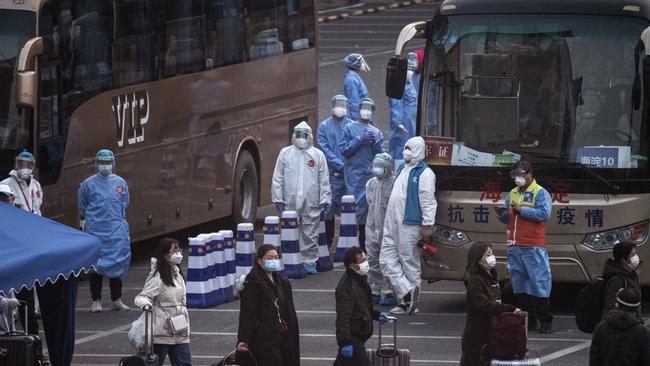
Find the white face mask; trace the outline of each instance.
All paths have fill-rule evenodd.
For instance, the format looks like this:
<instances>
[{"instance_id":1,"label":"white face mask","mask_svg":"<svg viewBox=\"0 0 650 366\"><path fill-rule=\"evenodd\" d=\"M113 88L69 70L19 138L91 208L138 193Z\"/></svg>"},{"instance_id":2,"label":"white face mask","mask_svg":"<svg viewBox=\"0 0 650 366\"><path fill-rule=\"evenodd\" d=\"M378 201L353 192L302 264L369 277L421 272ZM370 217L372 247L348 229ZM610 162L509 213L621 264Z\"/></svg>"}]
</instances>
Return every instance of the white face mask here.
<instances>
[{"instance_id":1,"label":"white face mask","mask_svg":"<svg viewBox=\"0 0 650 366\"><path fill-rule=\"evenodd\" d=\"M174 252L171 256L170 258L170 262L177 265L181 263L183 258L183 254L179 252Z\"/></svg>"},{"instance_id":2,"label":"white face mask","mask_svg":"<svg viewBox=\"0 0 650 366\"><path fill-rule=\"evenodd\" d=\"M297 148L302 149L303 149L307 146L308 140L304 138L295 138L294 140L294 144Z\"/></svg>"},{"instance_id":3,"label":"white face mask","mask_svg":"<svg viewBox=\"0 0 650 366\"><path fill-rule=\"evenodd\" d=\"M20 169L18 169L17 172L19 177L24 180L30 179L32 175L32 169L24 168Z\"/></svg>"},{"instance_id":4,"label":"white face mask","mask_svg":"<svg viewBox=\"0 0 650 366\"><path fill-rule=\"evenodd\" d=\"M516 185L519 187L524 187L526 184L526 179L522 176L517 176L514 180Z\"/></svg>"},{"instance_id":5,"label":"white face mask","mask_svg":"<svg viewBox=\"0 0 650 366\"><path fill-rule=\"evenodd\" d=\"M372 168L372 173L375 177L380 178L381 178L384 176L385 172L385 168L377 166Z\"/></svg>"},{"instance_id":6,"label":"white face mask","mask_svg":"<svg viewBox=\"0 0 650 366\"><path fill-rule=\"evenodd\" d=\"M343 107L334 107L332 111L333 111L333 115L338 118L343 118L347 113L347 109Z\"/></svg>"},{"instance_id":7,"label":"white face mask","mask_svg":"<svg viewBox=\"0 0 650 366\"><path fill-rule=\"evenodd\" d=\"M360 118L364 120L370 120L372 116L372 111L370 110L360 110Z\"/></svg>"},{"instance_id":8,"label":"white face mask","mask_svg":"<svg viewBox=\"0 0 650 366\"><path fill-rule=\"evenodd\" d=\"M485 264L487 268L491 269L495 267L496 265L496 257L493 255L491 255L485 258Z\"/></svg>"},{"instance_id":9,"label":"white face mask","mask_svg":"<svg viewBox=\"0 0 650 366\"><path fill-rule=\"evenodd\" d=\"M628 267L629 265L630 269L635 270L638 268L640 261L639 256L637 255L632 256L634 257L629 258L628 263Z\"/></svg>"},{"instance_id":10,"label":"white face mask","mask_svg":"<svg viewBox=\"0 0 650 366\"><path fill-rule=\"evenodd\" d=\"M113 169L112 165L99 165L98 168L99 173L104 176L109 175L111 174Z\"/></svg>"},{"instance_id":11,"label":"white face mask","mask_svg":"<svg viewBox=\"0 0 650 366\"><path fill-rule=\"evenodd\" d=\"M369 265L368 261L365 261L360 264L359 265L359 270L355 270L356 273L363 276L366 275L369 271Z\"/></svg>"},{"instance_id":12,"label":"white face mask","mask_svg":"<svg viewBox=\"0 0 650 366\"><path fill-rule=\"evenodd\" d=\"M403 153L403 157L405 162L408 163L412 160L413 156L413 154L411 150L404 150Z\"/></svg>"}]
</instances>

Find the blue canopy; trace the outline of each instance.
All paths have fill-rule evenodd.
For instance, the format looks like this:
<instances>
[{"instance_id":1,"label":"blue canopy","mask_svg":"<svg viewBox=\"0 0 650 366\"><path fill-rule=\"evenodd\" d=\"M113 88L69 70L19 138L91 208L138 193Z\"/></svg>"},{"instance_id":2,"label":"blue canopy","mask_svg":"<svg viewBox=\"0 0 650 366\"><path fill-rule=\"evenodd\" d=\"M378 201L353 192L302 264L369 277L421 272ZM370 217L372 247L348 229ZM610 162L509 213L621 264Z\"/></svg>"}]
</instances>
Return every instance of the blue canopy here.
<instances>
[{"instance_id":1,"label":"blue canopy","mask_svg":"<svg viewBox=\"0 0 650 366\"><path fill-rule=\"evenodd\" d=\"M37 283L43 285L48 281L54 283L61 277L67 279L72 275L78 275L80 271L89 269L97 263L100 254L101 244L100 240L94 236L82 232L56 222L33 214L18 208L0 202L0 291L6 294L11 290L19 291L24 287L30 288Z\"/></svg>"}]
</instances>

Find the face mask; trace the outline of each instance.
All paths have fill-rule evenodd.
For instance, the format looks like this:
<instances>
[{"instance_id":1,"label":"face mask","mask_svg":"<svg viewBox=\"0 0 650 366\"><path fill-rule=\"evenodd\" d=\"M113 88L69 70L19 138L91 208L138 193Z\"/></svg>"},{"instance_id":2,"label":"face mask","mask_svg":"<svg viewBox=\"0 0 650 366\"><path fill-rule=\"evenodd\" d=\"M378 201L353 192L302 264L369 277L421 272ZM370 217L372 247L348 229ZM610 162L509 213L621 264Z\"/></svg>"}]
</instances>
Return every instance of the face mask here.
<instances>
[{"instance_id":1,"label":"face mask","mask_svg":"<svg viewBox=\"0 0 650 366\"><path fill-rule=\"evenodd\" d=\"M343 107L334 107L333 109L333 113L335 117L340 118L344 117L347 113L347 109Z\"/></svg>"},{"instance_id":2,"label":"face mask","mask_svg":"<svg viewBox=\"0 0 650 366\"><path fill-rule=\"evenodd\" d=\"M300 149L304 149L307 145L308 142L307 139L303 138L295 138L294 141L294 145Z\"/></svg>"},{"instance_id":3,"label":"face mask","mask_svg":"<svg viewBox=\"0 0 650 366\"><path fill-rule=\"evenodd\" d=\"M403 155L405 162L409 163L412 159L413 158L413 154L411 150L404 150L403 153Z\"/></svg>"},{"instance_id":4,"label":"face mask","mask_svg":"<svg viewBox=\"0 0 650 366\"><path fill-rule=\"evenodd\" d=\"M279 271L281 267L279 259L268 259L264 261L264 269L269 272L274 272Z\"/></svg>"},{"instance_id":5,"label":"face mask","mask_svg":"<svg viewBox=\"0 0 650 366\"><path fill-rule=\"evenodd\" d=\"M183 254L179 252L175 252L171 255L170 260L170 262L174 264L180 264L183 258Z\"/></svg>"},{"instance_id":6,"label":"face mask","mask_svg":"<svg viewBox=\"0 0 650 366\"><path fill-rule=\"evenodd\" d=\"M496 258L493 254L485 258L485 263L487 267L487 268L491 269L495 267L496 265Z\"/></svg>"},{"instance_id":7,"label":"face mask","mask_svg":"<svg viewBox=\"0 0 650 366\"><path fill-rule=\"evenodd\" d=\"M113 169L112 166L113 165L99 165L98 168L99 173L102 175L106 176L111 174Z\"/></svg>"},{"instance_id":8,"label":"face mask","mask_svg":"<svg viewBox=\"0 0 650 366\"><path fill-rule=\"evenodd\" d=\"M384 176L385 172L385 168L381 167L373 167L372 169L372 173L375 177L380 178L381 178Z\"/></svg>"},{"instance_id":9,"label":"face mask","mask_svg":"<svg viewBox=\"0 0 650 366\"><path fill-rule=\"evenodd\" d=\"M363 276L366 275L369 271L369 265L368 261L365 261L360 264L359 265L359 270L355 270L356 273Z\"/></svg>"},{"instance_id":10,"label":"face mask","mask_svg":"<svg viewBox=\"0 0 650 366\"><path fill-rule=\"evenodd\" d=\"M628 266L633 270L637 269L639 265L640 261L639 257L638 255L634 255L634 256L630 258L628 262Z\"/></svg>"},{"instance_id":11,"label":"face mask","mask_svg":"<svg viewBox=\"0 0 650 366\"><path fill-rule=\"evenodd\" d=\"M20 178L26 180L26 179L30 179L32 174L32 169L24 168L22 169L18 169L17 173Z\"/></svg>"},{"instance_id":12,"label":"face mask","mask_svg":"<svg viewBox=\"0 0 650 366\"><path fill-rule=\"evenodd\" d=\"M522 176L517 176L514 180L516 185L519 187L524 187L526 184L526 179Z\"/></svg>"},{"instance_id":13,"label":"face mask","mask_svg":"<svg viewBox=\"0 0 650 366\"><path fill-rule=\"evenodd\" d=\"M414 71L412 70L408 70L407 73L407 80L409 81L411 80L414 73Z\"/></svg>"},{"instance_id":14,"label":"face mask","mask_svg":"<svg viewBox=\"0 0 650 366\"><path fill-rule=\"evenodd\" d=\"M360 114L361 119L366 120L370 120L372 116L372 111L368 110L362 110L361 109Z\"/></svg>"}]
</instances>

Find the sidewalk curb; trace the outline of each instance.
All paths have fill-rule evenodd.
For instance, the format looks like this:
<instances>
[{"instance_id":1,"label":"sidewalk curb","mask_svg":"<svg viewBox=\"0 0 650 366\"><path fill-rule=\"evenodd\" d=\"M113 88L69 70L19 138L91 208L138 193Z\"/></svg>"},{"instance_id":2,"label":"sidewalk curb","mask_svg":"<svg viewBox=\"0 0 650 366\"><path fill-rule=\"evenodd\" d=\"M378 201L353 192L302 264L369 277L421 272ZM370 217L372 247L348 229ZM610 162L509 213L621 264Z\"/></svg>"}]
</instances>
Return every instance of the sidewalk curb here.
<instances>
[{"instance_id":1,"label":"sidewalk curb","mask_svg":"<svg viewBox=\"0 0 650 366\"><path fill-rule=\"evenodd\" d=\"M413 6L414 5L419 5L425 3L432 3L440 0L411 0L409 1L399 1L384 5L378 5L358 10L347 12L343 12L339 14L327 16L319 17L318 20L319 23L325 23L338 20L347 18L353 16L359 16L376 13L384 11L388 9L395 9Z\"/></svg>"}]
</instances>

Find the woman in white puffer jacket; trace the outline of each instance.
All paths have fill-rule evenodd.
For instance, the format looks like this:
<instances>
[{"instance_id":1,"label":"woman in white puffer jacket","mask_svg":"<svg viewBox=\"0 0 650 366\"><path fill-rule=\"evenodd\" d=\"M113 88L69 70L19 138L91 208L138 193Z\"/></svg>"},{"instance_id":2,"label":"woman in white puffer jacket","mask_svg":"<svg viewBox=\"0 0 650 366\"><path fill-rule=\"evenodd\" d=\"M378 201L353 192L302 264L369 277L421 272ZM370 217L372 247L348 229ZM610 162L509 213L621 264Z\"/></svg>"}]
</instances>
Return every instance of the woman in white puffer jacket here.
<instances>
[{"instance_id":1,"label":"woman in white puffer jacket","mask_svg":"<svg viewBox=\"0 0 650 366\"><path fill-rule=\"evenodd\" d=\"M179 266L183 257L178 241L170 238L165 238L160 241L156 255L151 261L151 271L147 278L143 289L136 297L134 302L137 307L142 308L153 305L154 319L154 352L158 355L160 364L163 365L165 358L169 355L172 366L191 366L189 316L186 306L186 292L185 281ZM175 329L171 324L172 320L179 329Z\"/></svg>"}]
</instances>

